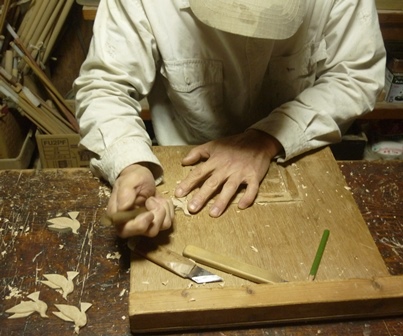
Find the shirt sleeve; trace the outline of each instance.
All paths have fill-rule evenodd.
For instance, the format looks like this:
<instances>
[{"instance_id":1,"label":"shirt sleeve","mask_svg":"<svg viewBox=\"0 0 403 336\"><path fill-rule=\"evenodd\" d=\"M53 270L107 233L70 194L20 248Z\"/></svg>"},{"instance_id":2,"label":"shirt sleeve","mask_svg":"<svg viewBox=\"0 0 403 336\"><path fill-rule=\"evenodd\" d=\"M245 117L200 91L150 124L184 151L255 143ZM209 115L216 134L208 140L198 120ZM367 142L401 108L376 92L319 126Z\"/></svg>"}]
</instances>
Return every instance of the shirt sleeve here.
<instances>
[{"instance_id":1,"label":"shirt sleeve","mask_svg":"<svg viewBox=\"0 0 403 336\"><path fill-rule=\"evenodd\" d=\"M112 185L122 170L129 165L140 162L148 162L157 181L162 180L162 171L161 164L151 150L151 141L140 116L141 108L139 101L150 92L155 78L156 65L158 61L158 53L155 41L140 0L106 0L100 2L94 24L94 33L87 56L73 85L76 96L76 114L80 126L81 144L94 153L96 157L91 160L91 167L95 174L108 180Z\"/></svg>"},{"instance_id":2,"label":"shirt sleeve","mask_svg":"<svg viewBox=\"0 0 403 336\"><path fill-rule=\"evenodd\" d=\"M293 100L286 103L275 109L265 118L251 127L266 132L277 138L284 147L284 153L280 160L284 161L310 150L341 141L342 134L355 118L373 109L377 98L384 86L385 63L386 59L383 41L379 27L378 17L374 1L335 1L323 29L320 43L324 45L325 57L317 63L316 78L312 86L304 90Z\"/></svg>"}]
</instances>

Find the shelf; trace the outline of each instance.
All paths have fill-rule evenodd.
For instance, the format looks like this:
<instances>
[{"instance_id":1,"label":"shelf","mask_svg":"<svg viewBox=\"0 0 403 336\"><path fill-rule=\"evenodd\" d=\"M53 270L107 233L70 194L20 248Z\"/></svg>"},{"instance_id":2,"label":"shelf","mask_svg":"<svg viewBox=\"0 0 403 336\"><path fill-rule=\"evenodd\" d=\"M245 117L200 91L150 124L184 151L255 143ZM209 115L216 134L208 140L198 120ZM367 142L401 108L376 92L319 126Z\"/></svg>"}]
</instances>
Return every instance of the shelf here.
<instances>
[{"instance_id":1,"label":"shelf","mask_svg":"<svg viewBox=\"0 0 403 336\"><path fill-rule=\"evenodd\" d=\"M378 102L375 107L375 109L371 112L359 118L360 119L366 119L364 120L372 119L370 120L379 119L403 119L403 103L396 103Z\"/></svg>"}]
</instances>

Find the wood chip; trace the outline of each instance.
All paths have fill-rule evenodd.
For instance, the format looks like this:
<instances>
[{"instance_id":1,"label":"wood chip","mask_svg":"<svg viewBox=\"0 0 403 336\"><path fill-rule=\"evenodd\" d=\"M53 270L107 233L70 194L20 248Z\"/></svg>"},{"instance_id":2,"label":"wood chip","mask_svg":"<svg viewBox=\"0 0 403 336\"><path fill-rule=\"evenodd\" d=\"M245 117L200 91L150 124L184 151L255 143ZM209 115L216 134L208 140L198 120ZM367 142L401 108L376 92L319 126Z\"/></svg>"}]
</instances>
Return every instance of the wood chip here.
<instances>
[{"instance_id":1,"label":"wood chip","mask_svg":"<svg viewBox=\"0 0 403 336\"><path fill-rule=\"evenodd\" d=\"M60 312L53 312L54 315L65 321L69 322L73 322L75 326L74 331L77 334L79 334L80 328L84 327L87 323L87 317L85 312L93 305L90 303L82 302L80 305L80 309L74 306L61 304L54 304L59 311Z\"/></svg>"},{"instance_id":2,"label":"wood chip","mask_svg":"<svg viewBox=\"0 0 403 336\"><path fill-rule=\"evenodd\" d=\"M10 313L15 314L8 317L10 319L20 318L28 316L36 312L40 314L40 316L44 318L49 318L46 314L47 308L48 308L47 304L43 301L39 300L39 296L40 292L38 291L30 294L30 295L26 296L33 301L23 301L10 309L6 310L6 313Z\"/></svg>"},{"instance_id":3,"label":"wood chip","mask_svg":"<svg viewBox=\"0 0 403 336\"><path fill-rule=\"evenodd\" d=\"M183 211L186 216L191 216L191 215L187 208L187 199L186 197L178 198L173 197L172 200L172 202L174 206L175 210L179 209Z\"/></svg>"}]
</instances>

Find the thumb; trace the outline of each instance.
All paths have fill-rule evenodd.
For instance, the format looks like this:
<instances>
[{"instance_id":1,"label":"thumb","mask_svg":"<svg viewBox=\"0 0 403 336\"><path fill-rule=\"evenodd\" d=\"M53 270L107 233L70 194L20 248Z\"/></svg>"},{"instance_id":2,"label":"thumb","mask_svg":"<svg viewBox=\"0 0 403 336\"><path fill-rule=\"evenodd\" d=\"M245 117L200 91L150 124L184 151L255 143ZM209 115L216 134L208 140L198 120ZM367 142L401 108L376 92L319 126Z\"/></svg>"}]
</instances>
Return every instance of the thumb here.
<instances>
[{"instance_id":1,"label":"thumb","mask_svg":"<svg viewBox=\"0 0 403 336\"><path fill-rule=\"evenodd\" d=\"M208 147L204 145L203 145L193 148L182 160L182 164L185 165L192 165L204 159L204 160L209 158L210 156L208 149Z\"/></svg>"}]
</instances>

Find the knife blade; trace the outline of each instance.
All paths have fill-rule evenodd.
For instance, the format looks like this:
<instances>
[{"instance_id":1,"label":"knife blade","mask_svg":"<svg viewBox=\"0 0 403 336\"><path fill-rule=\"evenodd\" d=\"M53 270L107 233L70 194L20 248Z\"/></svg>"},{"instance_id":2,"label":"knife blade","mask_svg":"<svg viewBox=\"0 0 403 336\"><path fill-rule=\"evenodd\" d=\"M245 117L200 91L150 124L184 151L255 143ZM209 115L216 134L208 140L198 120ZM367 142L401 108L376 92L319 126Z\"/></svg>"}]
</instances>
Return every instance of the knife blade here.
<instances>
[{"instance_id":1,"label":"knife blade","mask_svg":"<svg viewBox=\"0 0 403 336\"><path fill-rule=\"evenodd\" d=\"M155 244L151 239L143 237L140 238L137 237L129 239L128 247L137 254L164 268L183 278L187 278L199 284L223 281L223 279L217 275L210 272L200 267L193 261L171 250L160 245Z\"/></svg>"}]
</instances>

